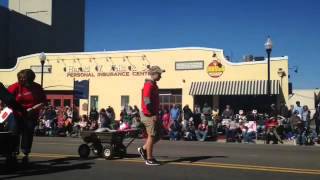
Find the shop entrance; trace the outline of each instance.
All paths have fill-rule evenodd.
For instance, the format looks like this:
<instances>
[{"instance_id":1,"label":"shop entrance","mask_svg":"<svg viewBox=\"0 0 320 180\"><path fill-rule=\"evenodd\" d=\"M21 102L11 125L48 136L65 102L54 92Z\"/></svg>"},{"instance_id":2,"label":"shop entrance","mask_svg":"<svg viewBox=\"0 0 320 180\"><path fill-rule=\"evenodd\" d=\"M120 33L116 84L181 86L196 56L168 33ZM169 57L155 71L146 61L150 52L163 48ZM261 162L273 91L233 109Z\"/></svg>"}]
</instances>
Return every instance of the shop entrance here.
<instances>
[{"instance_id":1,"label":"shop entrance","mask_svg":"<svg viewBox=\"0 0 320 180\"><path fill-rule=\"evenodd\" d=\"M257 96L251 95L238 95L240 96L232 95L228 95L224 96L222 95L218 96L208 95L195 95L194 98L194 105L199 105L202 110L204 103L207 103L210 107L214 108L215 107L219 108L220 112L224 110L226 105L230 105L235 112L237 112L241 109L247 111L245 112L252 111L252 109L257 109L259 112L264 113L268 113L270 109L270 105L274 103L275 104L277 104L277 95L268 96L266 95L261 95Z\"/></svg>"},{"instance_id":2,"label":"shop entrance","mask_svg":"<svg viewBox=\"0 0 320 180\"><path fill-rule=\"evenodd\" d=\"M270 105L277 102L277 96L275 95L271 96L263 95L255 96L251 95L247 95L235 96L230 95L228 96L219 96L219 107L220 111L224 110L226 105L230 105L235 112L235 113L239 111L241 109L245 111L246 112L253 111L251 110L256 109L261 113L268 113L270 110Z\"/></svg>"},{"instance_id":3,"label":"shop entrance","mask_svg":"<svg viewBox=\"0 0 320 180\"><path fill-rule=\"evenodd\" d=\"M210 107L213 107L214 103L213 105L213 95L197 95L195 96L194 97L194 105L199 105L201 108L201 110L206 102Z\"/></svg>"}]
</instances>

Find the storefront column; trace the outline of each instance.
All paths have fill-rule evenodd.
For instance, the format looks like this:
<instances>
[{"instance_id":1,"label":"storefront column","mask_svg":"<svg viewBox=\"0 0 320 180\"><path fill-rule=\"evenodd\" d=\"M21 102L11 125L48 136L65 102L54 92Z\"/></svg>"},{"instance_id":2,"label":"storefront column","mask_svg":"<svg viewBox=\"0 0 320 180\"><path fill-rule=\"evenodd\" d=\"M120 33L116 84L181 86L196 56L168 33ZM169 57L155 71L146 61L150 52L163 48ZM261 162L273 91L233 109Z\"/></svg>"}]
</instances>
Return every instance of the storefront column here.
<instances>
[{"instance_id":1,"label":"storefront column","mask_svg":"<svg viewBox=\"0 0 320 180\"><path fill-rule=\"evenodd\" d=\"M188 94L188 93L183 92L182 95L182 107L184 107L187 103L189 106L189 108L193 110L194 108L194 100L193 96Z\"/></svg>"},{"instance_id":2,"label":"storefront column","mask_svg":"<svg viewBox=\"0 0 320 180\"><path fill-rule=\"evenodd\" d=\"M219 96L216 95L211 97L213 97L213 107L212 108L214 108L214 107L219 108Z\"/></svg>"}]
</instances>

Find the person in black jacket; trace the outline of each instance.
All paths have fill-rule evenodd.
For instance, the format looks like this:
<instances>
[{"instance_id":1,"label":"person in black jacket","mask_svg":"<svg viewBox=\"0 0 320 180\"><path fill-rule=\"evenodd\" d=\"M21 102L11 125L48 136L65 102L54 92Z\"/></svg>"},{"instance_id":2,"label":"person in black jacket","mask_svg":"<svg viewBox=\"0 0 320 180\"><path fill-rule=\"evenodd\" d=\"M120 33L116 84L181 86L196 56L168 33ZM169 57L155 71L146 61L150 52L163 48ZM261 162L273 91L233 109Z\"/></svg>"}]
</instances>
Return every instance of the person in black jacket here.
<instances>
[{"instance_id":1,"label":"person in black jacket","mask_svg":"<svg viewBox=\"0 0 320 180\"><path fill-rule=\"evenodd\" d=\"M316 111L313 117L313 118L315 122L316 128L316 132L319 137L320 133L320 103L319 103L316 108Z\"/></svg>"}]
</instances>

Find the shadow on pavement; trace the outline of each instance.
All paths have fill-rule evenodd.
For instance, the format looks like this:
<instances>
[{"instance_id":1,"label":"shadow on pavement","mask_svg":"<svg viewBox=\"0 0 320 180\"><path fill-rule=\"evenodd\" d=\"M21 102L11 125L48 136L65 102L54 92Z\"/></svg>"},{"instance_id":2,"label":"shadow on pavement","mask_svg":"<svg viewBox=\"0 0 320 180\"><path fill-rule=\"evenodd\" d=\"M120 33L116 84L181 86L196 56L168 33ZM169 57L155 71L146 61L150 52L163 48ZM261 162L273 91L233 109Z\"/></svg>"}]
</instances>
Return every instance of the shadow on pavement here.
<instances>
[{"instance_id":1,"label":"shadow on pavement","mask_svg":"<svg viewBox=\"0 0 320 180\"><path fill-rule=\"evenodd\" d=\"M85 160L79 159L81 158L71 157L67 157L65 158L61 158L43 161L33 161L26 165L21 164L23 163L18 163L15 167L14 169L8 169L5 165L4 161L0 161L0 178L11 179L28 176L51 174L61 172L74 170L89 169L91 168L92 162L86 162L86 160L90 160L90 158Z\"/></svg>"},{"instance_id":2,"label":"shadow on pavement","mask_svg":"<svg viewBox=\"0 0 320 180\"><path fill-rule=\"evenodd\" d=\"M140 158L140 155L138 154L126 154L125 158Z\"/></svg>"},{"instance_id":3,"label":"shadow on pavement","mask_svg":"<svg viewBox=\"0 0 320 180\"><path fill-rule=\"evenodd\" d=\"M226 156L195 156L191 157L181 157L177 159L165 161L163 161L161 162L165 164L169 163L182 162L187 162L192 163L203 160L207 159L216 158L229 158Z\"/></svg>"}]
</instances>

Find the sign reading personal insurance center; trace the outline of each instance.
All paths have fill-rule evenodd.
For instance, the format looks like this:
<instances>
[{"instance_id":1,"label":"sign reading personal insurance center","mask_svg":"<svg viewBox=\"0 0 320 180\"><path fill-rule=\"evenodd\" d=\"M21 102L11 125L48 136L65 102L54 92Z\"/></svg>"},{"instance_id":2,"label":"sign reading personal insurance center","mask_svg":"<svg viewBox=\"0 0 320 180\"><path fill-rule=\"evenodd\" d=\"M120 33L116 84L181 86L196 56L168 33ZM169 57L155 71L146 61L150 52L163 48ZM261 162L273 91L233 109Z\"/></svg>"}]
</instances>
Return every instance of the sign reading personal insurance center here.
<instances>
[{"instance_id":1,"label":"sign reading personal insurance center","mask_svg":"<svg viewBox=\"0 0 320 180\"><path fill-rule=\"evenodd\" d=\"M96 66L95 71L92 71L90 66L84 67L82 68L70 66L66 69L67 73L66 76L69 77L73 78L78 77L120 77L139 76L146 76L149 74L147 70L137 71L135 70L129 71L123 68L115 68L114 70L106 71L108 72L103 71L102 66Z\"/></svg>"}]
</instances>

